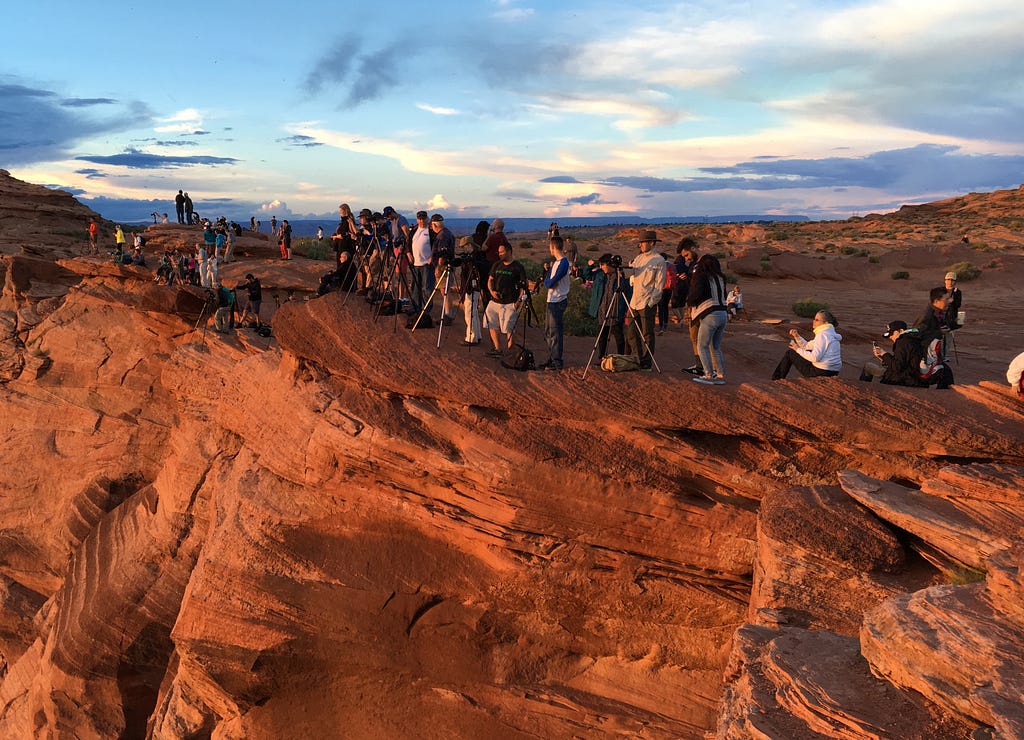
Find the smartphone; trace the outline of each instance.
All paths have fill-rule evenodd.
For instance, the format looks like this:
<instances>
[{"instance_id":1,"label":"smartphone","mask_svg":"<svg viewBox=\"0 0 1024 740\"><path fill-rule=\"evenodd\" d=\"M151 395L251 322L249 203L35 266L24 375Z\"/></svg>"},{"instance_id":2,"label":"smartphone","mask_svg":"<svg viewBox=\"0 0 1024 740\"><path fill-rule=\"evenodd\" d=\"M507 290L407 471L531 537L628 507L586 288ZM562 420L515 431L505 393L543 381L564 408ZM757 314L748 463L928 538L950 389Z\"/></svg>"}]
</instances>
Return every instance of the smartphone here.
<instances>
[{"instance_id":1,"label":"smartphone","mask_svg":"<svg viewBox=\"0 0 1024 740\"><path fill-rule=\"evenodd\" d=\"M872 345L874 349L878 349L881 347L880 346L877 341L872 341Z\"/></svg>"}]
</instances>

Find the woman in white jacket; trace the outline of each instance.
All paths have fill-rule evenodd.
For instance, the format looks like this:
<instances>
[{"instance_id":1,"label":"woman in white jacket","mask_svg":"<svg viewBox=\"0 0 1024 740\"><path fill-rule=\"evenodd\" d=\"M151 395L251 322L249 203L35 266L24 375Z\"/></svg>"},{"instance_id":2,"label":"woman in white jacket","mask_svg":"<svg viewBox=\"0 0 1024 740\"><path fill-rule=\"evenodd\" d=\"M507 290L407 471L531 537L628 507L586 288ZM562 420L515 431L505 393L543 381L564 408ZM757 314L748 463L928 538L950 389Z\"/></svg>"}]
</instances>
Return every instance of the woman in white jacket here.
<instances>
[{"instance_id":1,"label":"woman in white jacket","mask_svg":"<svg viewBox=\"0 0 1024 740\"><path fill-rule=\"evenodd\" d=\"M842 336L835 331L836 319L829 311L823 310L815 314L812 325L814 333L813 340L804 340L795 329L790 331L791 338L790 347L776 368L772 376L772 380L780 380L785 378L794 366L803 377L837 376L842 367L841 352L841 344Z\"/></svg>"}]
</instances>

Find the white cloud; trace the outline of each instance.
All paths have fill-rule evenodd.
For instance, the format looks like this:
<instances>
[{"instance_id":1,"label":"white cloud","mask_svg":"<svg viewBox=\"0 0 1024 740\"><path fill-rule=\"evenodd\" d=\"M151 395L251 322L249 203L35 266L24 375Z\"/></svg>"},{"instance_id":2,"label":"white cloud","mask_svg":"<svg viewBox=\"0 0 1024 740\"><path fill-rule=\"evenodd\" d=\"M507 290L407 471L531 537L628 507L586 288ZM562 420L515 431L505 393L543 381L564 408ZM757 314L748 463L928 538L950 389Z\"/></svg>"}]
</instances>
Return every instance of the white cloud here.
<instances>
[{"instance_id":1,"label":"white cloud","mask_svg":"<svg viewBox=\"0 0 1024 740\"><path fill-rule=\"evenodd\" d=\"M534 8L520 6L516 0L496 0L496 4L497 8L493 14L496 19L508 22L515 22L528 20L533 18L536 14Z\"/></svg>"},{"instance_id":2,"label":"white cloud","mask_svg":"<svg viewBox=\"0 0 1024 740\"><path fill-rule=\"evenodd\" d=\"M442 194L438 193L428 200L425 207L429 210L449 209L451 205L447 198Z\"/></svg>"},{"instance_id":3,"label":"white cloud","mask_svg":"<svg viewBox=\"0 0 1024 740\"><path fill-rule=\"evenodd\" d=\"M189 108L178 112L167 118L156 119L165 123L163 125L155 127L154 130L159 133L191 133L197 130L201 130L203 125L203 116L197 109Z\"/></svg>"},{"instance_id":4,"label":"white cloud","mask_svg":"<svg viewBox=\"0 0 1024 740\"><path fill-rule=\"evenodd\" d=\"M417 103L416 107L427 112L444 116L451 116L458 115L462 112L453 108L434 106L424 103Z\"/></svg>"}]
</instances>

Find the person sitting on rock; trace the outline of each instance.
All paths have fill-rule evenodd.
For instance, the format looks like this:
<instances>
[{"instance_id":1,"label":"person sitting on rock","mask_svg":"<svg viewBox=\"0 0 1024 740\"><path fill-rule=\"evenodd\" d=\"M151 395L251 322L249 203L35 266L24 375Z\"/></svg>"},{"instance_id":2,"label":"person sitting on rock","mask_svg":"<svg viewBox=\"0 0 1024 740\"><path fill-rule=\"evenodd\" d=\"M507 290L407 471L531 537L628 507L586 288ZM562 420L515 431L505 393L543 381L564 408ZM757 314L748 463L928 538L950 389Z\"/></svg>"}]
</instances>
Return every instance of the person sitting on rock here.
<instances>
[{"instance_id":1,"label":"person sitting on rock","mask_svg":"<svg viewBox=\"0 0 1024 740\"><path fill-rule=\"evenodd\" d=\"M822 310L815 314L812 323L815 339L806 342L795 328L789 332L792 338L789 348L773 373L772 380L780 380L785 378L792 367L796 368L803 377L822 377L837 376L842 367L841 352L841 344L842 336L835 331L836 319L828 310Z\"/></svg>"},{"instance_id":2,"label":"person sitting on rock","mask_svg":"<svg viewBox=\"0 0 1024 740\"><path fill-rule=\"evenodd\" d=\"M878 362L866 362L859 380L870 382L876 377L881 377L880 383L916 387L920 387L920 364L922 357L921 342L917 330L908 328L907 323L899 319L888 323L883 336L890 339L892 343L892 352L887 352L873 341L873 353Z\"/></svg>"},{"instance_id":3,"label":"person sitting on rock","mask_svg":"<svg viewBox=\"0 0 1024 740\"><path fill-rule=\"evenodd\" d=\"M743 297L739 287L737 284L728 295L727 300L727 309L730 317L735 318L743 311Z\"/></svg>"},{"instance_id":4,"label":"person sitting on rock","mask_svg":"<svg viewBox=\"0 0 1024 740\"><path fill-rule=\"evenodd\" d=\"M947 320L948 297L945 286L939 286L930 290L929 297L929 306L914 325L921 337L921 341L925 346L934 339L942 339L944 334L950 330Z\"/></svg>"}]
</instances>

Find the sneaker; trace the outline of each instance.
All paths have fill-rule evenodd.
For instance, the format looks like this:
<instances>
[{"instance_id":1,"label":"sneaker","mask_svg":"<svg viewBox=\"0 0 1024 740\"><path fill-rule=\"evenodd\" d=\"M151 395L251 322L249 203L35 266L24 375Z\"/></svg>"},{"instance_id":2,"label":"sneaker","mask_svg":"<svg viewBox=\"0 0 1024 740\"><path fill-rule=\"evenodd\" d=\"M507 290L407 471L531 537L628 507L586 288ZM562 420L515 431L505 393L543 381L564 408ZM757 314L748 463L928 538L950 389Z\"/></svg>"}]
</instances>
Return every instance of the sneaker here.
<instances>
[{"instance_id":1,"label":"sneaker","mask_svg":"<svg viewBox=\"0 0 1024 740\"><path fill-rule=\"evenodd\" d=\"M726 384L726 379L722 376L717 376L712 380L713 384L718 385L722 385Z\"/></svg>"},{"instance_id":2,"label":"sneaker","mask_svg":"<svg viewBox=\"0 0 1024 740\"><path fill-rule=\"evenodd\" d=\"M561 364L551 363L545 363L539 367L545 371L559 371L563 369L563 367Z\"/></svg>"},{"instance_id":3,"label":"sneaker","mask_svg":"<svg viewBox=\"0 0 1024 740\"><path fill-rule=\"evenodd\" d=\"M476 346L480 344L480 343L479 339L478 341L462 341L461 346L469 347Z\"/></svg>"},{"instance_id":4,"label":"sneaker","mask_svg":"<svg viewBox=\"0 0 1024 740\"><path fill-rule=\"evenodd\" d=\"M499 349L493 348L486 351L485 355L489 357L499 358L503 356L503 353Z\"/></svg>"},{"instance_id":5,"label":"sneaker","mask_svg":"<svg viewBox=\"0 0 1024 740\"><path fill-rule=\"evenodd\" d=\"M700 376L704 374L703 369L700 365L693 365L689 367L683 368L682 367L682 371L688 373L692 375Z\"/></svg>"},{"instance_id":6,"label":"sneaker","mask_svg":"<svg viewBox=\"0 0 1024 740\"><path fill-rule=\"evenodd\" d=\"M715 380L713 376L700 375L691 379L695 382L708 385L715 384Z\"/></svg>"},{"instance_id":7,"label":"sneaker","mask_svg":"<svg viewBox=\"0 0 1024 740\"><path fill-rule=\"evenodd\" d=\"M446 316L442 318L442 324L445 326L451 326L453 323L453 319L454 318Z\"/></svg>"}]
</instances>

